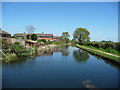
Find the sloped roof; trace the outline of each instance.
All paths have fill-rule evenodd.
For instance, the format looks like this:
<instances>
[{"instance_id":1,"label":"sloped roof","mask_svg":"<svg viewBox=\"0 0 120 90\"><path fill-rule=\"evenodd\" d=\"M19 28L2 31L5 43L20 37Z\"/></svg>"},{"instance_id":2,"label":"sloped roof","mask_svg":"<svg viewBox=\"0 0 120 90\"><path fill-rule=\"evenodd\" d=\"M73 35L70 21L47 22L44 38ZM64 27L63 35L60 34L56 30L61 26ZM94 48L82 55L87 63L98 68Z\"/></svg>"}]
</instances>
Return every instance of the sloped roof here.
<instances>
[{"instance_id":1,"label":"sloped roof","mask_svg":"<svg viewBox=\"0 0 120 90\"><path fill-rule=\"evenodd\" d=\"M3 30L0 30L0 33L5 34L11 34Z\"/></svg>"},{"instance_id":2,"label":"sloped roof","mask_svg":"<svg viewBox=\"0 0 120 90\"><path fill-rule=\"evenodd\" d=\"M35 33L37 36L53 36L53 34L47 34ZM15 33L14 36L19 35L29 35L31 34L21 33Z\"/></svg>"},{"instance_id":3,"label":"sloped roof","mask_svg":"<svg viewBox=\"0 0 120 90\"><path fill-rule=\"evenodd\" d=\"M55 36L52 38L59 38L59 36Z\"/></svg>"},{"instance_id":4,"label":"sloped roof","mask_svg":"<svg viewBox=\"0 0 120 90\"><path fill-rule=\"evenodd\" d=\"M28 35L30 34L22 33L15 33L14 36L19 35Z\"/></svg>"}]
</instances>

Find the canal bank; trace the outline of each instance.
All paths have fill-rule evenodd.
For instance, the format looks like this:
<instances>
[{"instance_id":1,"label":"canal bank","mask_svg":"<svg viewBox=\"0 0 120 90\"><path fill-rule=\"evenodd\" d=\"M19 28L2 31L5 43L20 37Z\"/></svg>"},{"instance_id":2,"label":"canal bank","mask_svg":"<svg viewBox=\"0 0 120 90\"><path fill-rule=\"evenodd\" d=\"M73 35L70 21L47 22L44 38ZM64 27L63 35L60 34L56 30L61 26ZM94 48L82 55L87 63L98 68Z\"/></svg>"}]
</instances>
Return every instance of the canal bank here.
<instances>
[{"instance_id":1,"label":"canal bank","mask_svg":"<svg viewBox=\"0 0 120 90\"><path fill-rule=\"evenodd\" d=\"M119 56L105 52L102 51L89 48L82 45L76 45L76 47L80 48L89 52L98 56L100 56L106 59L116 63L119 64L120 64L120 56Z\"/></svg>"}]
</instances>

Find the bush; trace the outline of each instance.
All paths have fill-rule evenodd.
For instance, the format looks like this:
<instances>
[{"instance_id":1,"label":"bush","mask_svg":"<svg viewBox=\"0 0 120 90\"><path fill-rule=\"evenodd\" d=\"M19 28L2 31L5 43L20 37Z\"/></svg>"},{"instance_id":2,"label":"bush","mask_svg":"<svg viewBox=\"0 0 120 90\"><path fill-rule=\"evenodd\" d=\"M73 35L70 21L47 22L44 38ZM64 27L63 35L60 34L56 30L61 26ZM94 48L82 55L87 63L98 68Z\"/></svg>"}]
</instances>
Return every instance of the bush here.
<instances>
[{"instance_id":1,"label":"bush","mask_svg":"<svg viewBox=\"0 0 120 90\"><path fill-rule=\"evenodd\" d=\"M37 35L36 34L32 34L31 36L31 40L37 40Z\"/></svg>"},{"instance_id":2,"label":"bush","mask_svg":"<svg viewBox=\"0 0 120 90\"><path fill-rule=\"evenodd\" d=\"M15 42L14 44L19 45L20 43L19 42Z\"/></svg>"},{"instance_id":3,"label":"bush","mask_svg":"<svg viewBox=\"0 0 120 90\"><path fill-rule=\"evenodd\" d=\"M46 43L47 41L44 39L40 39L42 40L37 40L38 42L42 42Z\"/></svg>"},{"instance_id":4,"label":"bush","mask_svg":"<svg viewBox=\"0 0 120 90\"><path fill-rule=\"evenodd\" d=\"M28 56L30 52L31 51L20 45L14 44L13 44L11 47L10 52L15 54L19 57L20 56Z\"/></svg>"},{"instance_id":5,"label":"bush","mask_svg":"<svg viewBox=\"0 0 120 90\"><path fill-rule=\"evenodd\" d=\"M84 43L84 45L93 46L97 48L109 49L107 48L111 49L114 49L118 51L120 51L120 42L109 42L111 41L107 42L103 41L105 42L92 42Z\"/></svg>"},{"instance_id":6,"label":"bush","mask_svg":"<svg viewBox=\"0 0 120 90\"><path fill-rule=\"evenodd\" d=\"M3 60L3 61L9 63L7 62L11 62L16 61L17 57L15 54L8 54L7 57L10 59L8 59L5 57Z\"/></svg>"}]
</instances>

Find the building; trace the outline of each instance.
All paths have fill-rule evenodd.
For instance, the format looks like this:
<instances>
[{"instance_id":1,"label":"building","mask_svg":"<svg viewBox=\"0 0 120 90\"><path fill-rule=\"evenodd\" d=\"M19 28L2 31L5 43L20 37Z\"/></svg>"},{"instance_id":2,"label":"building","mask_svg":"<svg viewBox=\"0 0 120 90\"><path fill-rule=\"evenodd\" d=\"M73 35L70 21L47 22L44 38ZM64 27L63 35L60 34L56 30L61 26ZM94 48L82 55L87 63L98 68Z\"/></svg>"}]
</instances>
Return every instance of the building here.
<instances>
[{"instance_id":1,"label":"building","mask_svg":"<svg viewBox=\"0 0 120 90\"><path fill-rule=\"evenodd\" d=\"M5 31L0 29L0 36L3 37L7 37L11 36L11 34Z\"/></svg>"},{"instance_id":2,"label":"building","mask_svg":"<svg viewBox=\"0 0 120 90\"><path fill-rule=\"evenodd\" d=\"M29 35L30 34L22 33L17 33L13 35L13 36L21 38L26 38L28 34Z\"/></svg>"},{"instance_id":3,"label":"building","mask_svg":"<svg viewBox=\"0 0 120 90\"><path fill-rule=\"evenodd\" d=\"M37 37L38 40L43 39L47 40L46 41L50 40L51 42L53 39L53 34L44 34L42 31L42 34L36 34L38 38Z\"/></svg>"},{"instance_id":4,"label":"building","mask_svg":"<svg viewBox=\"0 0 120 90\"><path fill-rule=\"evenodd\" d=\"M60 39L60 37L58 36L53 36L53 41L59 41Z\"/></svg>"},{"instance_id":5,"label":"building","mask_svg":"<svg viewBox=\"0 0 120 90\"><path fill-rule=\"evenodd\" d=\"M46 41L50 40L48 41L58 41L59 40L59 36L53 36L53 34L44 34L43 32L41 33L35 33L37 36L37 40L45 39ZM21 33L17 33L15 34L14 35L14 36L22 38L26 38L28 37L26 36L31 34Z\"/></svg>"}]
</instances>

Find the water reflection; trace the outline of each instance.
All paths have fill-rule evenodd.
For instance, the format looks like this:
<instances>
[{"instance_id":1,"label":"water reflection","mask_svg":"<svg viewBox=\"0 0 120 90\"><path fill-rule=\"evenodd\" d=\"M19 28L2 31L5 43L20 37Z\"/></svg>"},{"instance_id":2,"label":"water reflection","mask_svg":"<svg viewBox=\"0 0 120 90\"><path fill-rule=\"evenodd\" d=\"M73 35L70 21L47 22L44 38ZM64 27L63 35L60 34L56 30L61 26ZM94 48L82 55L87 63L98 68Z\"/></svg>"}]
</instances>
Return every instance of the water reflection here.
<instances>
[{"instance_id":1,"label":"water reflection","mask_svg":"<svg viewBox=\"0 0 120 90\"><path fill-rule=\"evenodd\" d=\"M69 50L69 46L65 45L67 46L61 46L61 50L60 50L62 54L62 56L68 56L70 52Z\"/></svg>"},{"instance_id":2,"label":"water reflection","mask_svg":"<svg viewBox=\"0 0 120 90\"><path fill-rule=\"evenodd\" d=\"M60 52L60 47L54 47L52 48L44 49L38 53L38 56L53 56L53 53L56 52Z\"/></svg>"},{"instance_id":3,"label":"water reflection","mask_svg":"<svg viewBox=\"0 0 120 90\"><path fill-rule=\"evenodd\" d=\"M77 50L73 51L73 57L74 57L76 61L81 63L85 62L89 59L89 55L84 51L79 49L80 50Z\"/></svg>"},{"instance_id":4,"label":"water reflection","mask_svg":"<svg viewBox=\"0 0 120 90\"><path fill-rule=\"evenodd\" d=\"M120 72L120 65L117 63L113 62L110 60L100 56L94 55L96 54L88 53L90 54L97 58L98 59L102 60L101 59L105 62L105 63L111 65L109 66L114 67L117 68Z\"/></svg>"}]
</instances>

